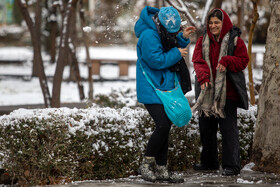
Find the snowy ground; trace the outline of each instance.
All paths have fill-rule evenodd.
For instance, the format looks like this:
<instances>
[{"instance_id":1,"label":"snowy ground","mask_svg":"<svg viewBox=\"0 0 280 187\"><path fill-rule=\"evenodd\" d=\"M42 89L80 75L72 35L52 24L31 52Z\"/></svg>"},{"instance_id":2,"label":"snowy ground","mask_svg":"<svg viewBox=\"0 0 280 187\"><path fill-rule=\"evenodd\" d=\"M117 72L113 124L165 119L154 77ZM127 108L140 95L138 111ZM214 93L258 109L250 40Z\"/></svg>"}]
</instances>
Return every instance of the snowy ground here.
<instances>
[{"instance_id":1,"label":"snowy ground","mask_svg":"<svg viewBox=\"0 0 280 187\"><path fill-rule=\"evenodd\" d=\"M43 103L43 98L38 78L32 78L30 77L32 70L32 48L27 48L7 47L5 48L0 48L0 61L11 60L22 60L27 62L21 64L9 63L0 63L0 106L7 105L36 104L40 104ZM136 85L135 81L136 75L136 66L132 64L129 68L128 76L119 77L119 69L117 65L102 65L100 74L103 79L117 79L120 81L106 82L108 81L101 82L99 81L94 83L94 94L107 94L113 90L126 90L130 88L136 90ZM119 47L110 47L106 48L95 48L90 50L91 57L98 59L123 59L136 60L136 53L135 49ZM61 90L61 102L66 103L75 102L79 102L79 94L77 84L72 82L63 82ZM45 71L47 76L53 76L55 71L55 65L49 63L45 63ZM83 63L80 63L80 73L83 78L88 78L88 73L87 66ZM78 52L78 58L80 62L85 62L85 53L83 49L79 49ZM69 75L69 66L65 67L63 76L66 80ZM88 92L88 83L83 81L84 91L87 98ZM19 75L27 77L24 80L6 75ZM44 54L43 59L48 62L49 57ZM51 94L52 84L51 80L48 84ZM94 74L94 79L99 79L100 77ZM193 95L193 92L188 94Z\"/></svg>"},{"instance_id":2,"label":"snowy ground","mask_svg":"<svg viewBox=\"0 0 280 187\"><path fill-rule=\"evenodd\" d=\"M32 70L32 48L17 48L13 47L11 48L0 48L0 60L23 60L28 62L20 64L7 63L3 64L0 63L0 106L7 105L34 104L39 104L43 103L43 98L38 78L32 78L30 77ZM135 65L129 66L129 74L125 77L121 77L121 80L128 80L126 81L102 82L94 82L94 94L105 94L109 93L114 89L119 90L117 89L125 90L129 88L135 89L136 85L135 83L136 73ZM119 59L123 58L132 59L136 59L136 55L135 50L120 48L114 48L110 48L93 50L91 53L96 58L101 58L105 56L106 58L115 57ZM75 102L80 102L77 84L72 82L63 82L61 90L61 101L66 103ZM103 65L101 68L101 77L105 79L118 79L119 70L117 65ZM47 76L53 76L55 71L55 65L49 63L45 63L45 71ZM87 67L84 63L80 63L80 73L83 78L88 78L88 73ZM78 57L81 62L85 62L84 50L79 50ZM69 66L65 67L63 76L66 80L69 75ZM84 91L87 98L88 92L88 83L83 81ZM22 75L26 76L25 80L6 75ZM51 94L52 86L51 80L48 84ZM43 55L44 60L48 62L48 56ZM99 76L95 75L93 79L99 79Z\"/></svg>"},{"instance_id":3,"label":"snowy ground","mask_svg":"<svg viewBox=\"0 0 280 187\"><path fill-rule=\"evenodd\" d=\"M9 60L22 60L27 62L21 64L9 63L0 63L0 106L9 105L34 104L43 104L43 98L38 78L30 78L32 70L32 48L24 47L2 47L0 50L0 61ZM136 89L135 79L136 77L136 72L135 65L131 65L129 68L129 72L128 76L120 78L118 66L114 65L103 65L101 68L101 77L107 79L119 79L119 81L107 82L94 82L94 94L107 94L113 90L126 90L130 88ZM137 60L135 48L128 47L110 46L112 47L100 48L90 48L90 54L92 58L109 58ZM71 83L63 82L61 90L61 102L66 103L75 102L79 102L79 95L77 85L76 83ZM43 54L46 75L49 76L53 76L55 71L55 65L47 63L49 56L45 54ZM257 64L262 65L264 46L254 46L253 51L259 52L257 55ZM82 77L87 78L88 74L86 65L82 63L80 65L80 72ZM77 55L80 62L85 62L85 52L82 48L77 51ZM262 76L262 71L258 70L254 70L254 79L260 83ZM2 75L22 75L26 76L25 80ZM83 81L84 91L87 98L88 92L88 83ZM66 80L69 75L69 67L66 67L63 76ZM194 91L190 91L186 96L189 97L194 97ZM193 68L189 66L192 80L194 77ZM51 93L53 83L49 82L48 85ZM190 53L191 55L194 46L190 46ZM95 74L94 78L96 79L101 78ZM126 81L120 81L122 80L128 80Z\"/></svg>"},{"instance_id":4,"label":"snowy ground","mask_svg":"<svg viewBox=\"0 0 280 187\"><path fill-rule=\"evenodd\" d=\"M156 182L156 183L147 182L142 179L140 175L136 176L131 176L127 178L108 180L99 180L81 181L77 181L67 185L70 187L74 186L87 187L97 187L101 186L114 187L134 187L153 186L157 187L162 186L169 186L176 187L183 186L198 187L202 186L213 187L258 187L265 187L280 186L280 176L275 174L256 172L251 169L254 164L250 163L241 170L241 174L234 176L228 176L226 177L221 175L221 170L211 171L197 172L191 169L186 172L179 174L183 176L185 182L180 184L172 184ZM58 185L58 187L62 186L66 185Z\"/></svg>"}]
</instances>

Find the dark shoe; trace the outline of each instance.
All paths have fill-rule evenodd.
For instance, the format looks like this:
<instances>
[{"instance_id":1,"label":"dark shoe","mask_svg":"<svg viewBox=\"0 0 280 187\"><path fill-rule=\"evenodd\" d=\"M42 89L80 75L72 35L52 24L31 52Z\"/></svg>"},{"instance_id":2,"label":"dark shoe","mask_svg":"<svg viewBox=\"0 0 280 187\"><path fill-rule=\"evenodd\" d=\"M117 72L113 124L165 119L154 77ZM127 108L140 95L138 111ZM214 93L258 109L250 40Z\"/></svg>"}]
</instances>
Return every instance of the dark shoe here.
<instances>
[{"instance_id":1,"label":"dark shoe","mask_svg":"<svg viewBox=\"0 0 280 187\"><path fill-rule=\"evenodd\" d=\"M218 167L207 167L202 164L195 164L193 169L196 170L217 170L220 168Z\"/></svg>"},{"instance_id":2,"label":"dark shoe","mask_svg":"<svg viewBox=\"0 0 280 187\"><path fill-rule=\"evenodd\" d=\"M240 174L240 170L230 168L227 168L223 169L222 175L227 176L231 176Z\"/></svg>"}]
</instances>

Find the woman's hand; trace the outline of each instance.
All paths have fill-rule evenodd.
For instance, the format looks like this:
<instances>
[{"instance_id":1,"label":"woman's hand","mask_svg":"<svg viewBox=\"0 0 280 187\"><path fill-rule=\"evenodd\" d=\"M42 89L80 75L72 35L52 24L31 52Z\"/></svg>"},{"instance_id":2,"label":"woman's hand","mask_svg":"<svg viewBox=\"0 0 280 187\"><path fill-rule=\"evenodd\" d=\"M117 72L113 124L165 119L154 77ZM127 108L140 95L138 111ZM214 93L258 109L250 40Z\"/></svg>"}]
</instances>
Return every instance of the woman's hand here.
<instances>
[{"instance_id":1,"label":"woman's hand","mask_svg":"<svg viewBox=\"0 0 280 187\"><path fill-rule=\"evenodd\" d=\"M186 28L183 30L183 37L185 38L189 38L189 35L192 33L196 32L196 27L192 26L190 26Z\"/></svg>"},{"instance_id":2,"label":"woman's hand","mask_svg":"<svg viewBox=\"0 0 280 187\"><path fill-rule=\"evenodd\" d=\"M188 48L178 48L180 52L182 57L186 57L188 53Z\"/></svg>"},{"instance_id":3,"label":"woman's hand","mask_svg":"<svg viewBox=\"0 0 280 187\"><path fill-rule=\"evenodd\" d=\"M226 69L226 67L219 63L218 64L216 69L220 71L220 72L224 72Z\"/></svg>"},{"instance_id":4,"label":"woman's hand","mask_svg":"<svg viewBox=\"0 0 280 187\"><path fill-rule=\"evenodd\" d=\"M211 83L210 82L206 82L202 84L201 87L202 90L206 89L207 87L211 85Z\"/></svg>"}]
</instances>

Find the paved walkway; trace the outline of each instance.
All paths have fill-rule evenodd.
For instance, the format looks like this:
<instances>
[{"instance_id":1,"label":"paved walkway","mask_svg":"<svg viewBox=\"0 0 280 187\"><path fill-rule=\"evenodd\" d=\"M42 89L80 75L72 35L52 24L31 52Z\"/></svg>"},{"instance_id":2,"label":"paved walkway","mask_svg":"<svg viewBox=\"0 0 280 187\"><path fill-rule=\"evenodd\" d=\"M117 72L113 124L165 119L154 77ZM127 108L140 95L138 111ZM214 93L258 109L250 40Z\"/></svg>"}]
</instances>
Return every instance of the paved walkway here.
<instances>
[{"instance_id":1,"label":"paved walkway","mask_svg":"<svg viewBox=\"0 0 280 187\"><path fill-rule=\"evenodd\" d=\"M191 187L199 187L203 186L212 187L255 187L280 187L280 175L271 174L252 171L241 171L241 174L237 176L233 176L227 177L221 175L221 171L211 172L198 172L191 170L183 174L185 182L180 184L156 183L147 182L141 179L140 176L134 176L127 178L123 179L100 181L94 181L76 182L71 184L63 185L51 185L54 187L63 187L67 186L72 187L72 186L87 187L143 187L149 187L154 186L152 187L167 186L180 187L184 186Z\"/></svg>"}]
</instances>

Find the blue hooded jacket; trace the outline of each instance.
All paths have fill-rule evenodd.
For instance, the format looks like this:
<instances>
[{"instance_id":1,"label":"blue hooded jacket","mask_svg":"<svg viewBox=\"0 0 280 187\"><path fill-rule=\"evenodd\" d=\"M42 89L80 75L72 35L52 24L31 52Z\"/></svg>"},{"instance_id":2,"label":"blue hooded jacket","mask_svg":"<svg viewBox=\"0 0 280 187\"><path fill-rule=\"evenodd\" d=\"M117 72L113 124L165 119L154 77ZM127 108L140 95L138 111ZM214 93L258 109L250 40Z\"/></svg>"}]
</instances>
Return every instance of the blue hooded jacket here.
<instances>
[{"instance_id":1,"label":"blue hooded jacket","mask_svg":"<svg viewBox=\"0 0 280 187\"><path fill-rule=\"evenodd\" d=\"M137 55L138 57L136 67L136 82L137 98L140 103L147 104L163 104L159 98L153 88L146 79L141 68L140 63L146 73L150 78L155 86L157 88L161 90L172 90L175 86L175 79L174 81L175 72L172 72L168 69L182 59L182 57L179 48L175 47L166 52L165 52L161 42L161 38L157 31L156 25L153 20L152 17L155 13L159 12L159 9L147 6L141 12L139 20L136 23L134 29L136 37L139 38L137 45ZM177 40L181 48L185 48L190 42L190 40L183 37L183 33L181 31L177 36ZM180 76L177 74L178 78Z\"/></svg>"}]
</instances>

